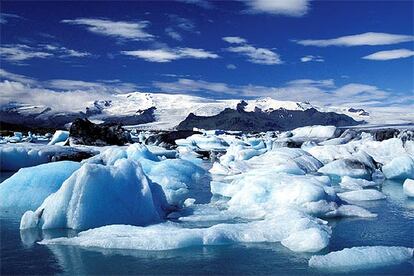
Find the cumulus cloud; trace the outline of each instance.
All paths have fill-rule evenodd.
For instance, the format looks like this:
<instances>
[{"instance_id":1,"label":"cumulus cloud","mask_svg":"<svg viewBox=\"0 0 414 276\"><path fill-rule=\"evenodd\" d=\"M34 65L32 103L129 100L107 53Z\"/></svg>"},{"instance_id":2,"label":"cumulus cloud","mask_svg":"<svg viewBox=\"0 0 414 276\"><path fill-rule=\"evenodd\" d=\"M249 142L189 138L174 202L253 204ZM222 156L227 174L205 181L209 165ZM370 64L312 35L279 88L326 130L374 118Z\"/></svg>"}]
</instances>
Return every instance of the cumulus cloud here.
<instances>
[{"instance_id":1,"label":"cumulus cloud","mask_svg":"<svg viewBox=\"0 0 414 276\"><path fill-rule=\"evenodd\" d=\"M230 36L226 37L223 37L222 39L227 42L233 44L242 44L247 43L247 40L243 38L235 36Z\"/></svg>"},{"instance_id":2,"label":"cumulus cloud","mask_svg":"<svg viewBox=\"0 0 414 276\"><path fill-rule=\"evenodd\" d=\"M27 45L17 44L5 44L0 47L0 54L1 58L10 62L15 63L19 63L23 61L32 59L37 58L49 58L54 57L61 58L74 57L79 58L84 57L91 56L91 54L87 52L83 52L56 45L48 44L41 44L36 47L32 47Z\"/></svg>"},{"instance_id":3,"label":"cumulus cloud","mask_svg":"<svg viewBox=\"0 0 414 276\"><path fill-rule=\"evenodd\" d=\"M229 36L227 37L223 37L222 39L227 42L231 44L236 44L236 46L232 46L225 49L226 51L239 54L243 56L247 57L249 62L258 64L269 65L279 64L283 63L279 55L275 52L269 49L263 48L258 48L248 43L246 39L240 37L234 36Z\"/></svg>"},{"instance_id":4,"label":"cumulus cloud","mask_svg":"<svg viewBox=\"0 0 414 276\"><path fill-rule=\"evenodd\" d=\"M399 43L413 41L414 37L413 35L408 35L394 34L384 33L369 32L360 34L351 35L330 39L322 39L312 40L314 39L301 40L295 41L299 44L306 46L316 46L320 47L333 46L360 46L367 45L371 46L378 45L386 45L397 44Z\"/></svg>"},{"instance_id":5,"label":"cumulus cloud","mask_svg":"<svg viewBox=\"0 0 414 276\"><path fill-rule=\"evenodd\" d=\"M150 62L158 62L162 63L169 62L180 59L205 59L212 58L214 59L220 57L216 54L203 49L189 48L176 48L172 49L168 48L161 48L163 49L146 50L124 51L121 52L122 54L138 58L143 59Z\"/></svg>"},{"instance_id":6,"label":"cumulus cloud","mask_svg":"<svg viewBox=\"0 0 414 276\"><path fill-rule=\"evenodd\" d=\"M309 7L309 0L238 0L245 2L251 12L256 13L266 13L270 14L279 15L292 16L297 17L305 15L308 11Z\"/></svg>"},{"instance_id":7,"label":"cumulus cloud","mask_svg":"<svg viewBox=\"0 0 414 276\"><path fill-rule=\"evenodd\" d=\"M324 62L324 61L323 57L320 56L308 55L306 56L305 56L301 58L300 57L301 62L305 63L308 62Z\"/></svg>"},{"instance_id":8,"label":"cumulus cloud","mask_svg":"<svg viewBox=\"0 0 414 276\"><path fill-rule=\"evenodd\" d=\"M135 22L123 21L113 21L104 19L84 18L79 18L77 19L71 19L63 20L60 22L75 25L79 25L84 26L91 32L102 35L116 38L120 39L141 40L148 40L153 38L153 35L150 34L145 30L150 23L147 21L139 21Z\"/></svg>"},{"instance_id":9,"label":"cumulus cloud","mask_svg":"<svg viewBox=\"0 0 414 276\"><path fill-rule=\"evenodd\" d=\"M77 80L53 79L55 80L40 81L21 75L16 74L0 69L0 91L2 91L0 98L0 105L12 102L18 102L23 104L40 105L50 107L56 111L65 111L70 112L85 111L85 107L90 103L98 99L105 100L113 99L115 94L122 93L131 92L135 90L136 86L130 83L123 83L118 80L108 80L92 82Z\"/></svg>"},{"instance_id":10,"label":"cumulus cloud","mask_svg":"<svg viewBox=\"0 0 414 276\"><path fill-rule=\"evenodd\" d=\"M238 85L230 85L225 83L211 82L207 82L202 80L182 79L171 82L154 82L153 85L164 92L173 93L186 93L199 95L202 94L209 95L215 98L246 98L271 97L280 100L287 100L303 102L309 102L315 105L323 106L354 107L358 107L362 108L388 105L401 106L414 105L414 96L409 96L402 94L389 92L372 85L357 83L350 83L337 87L333 79L320 80L304 79L292 80L280 86Z\"/></svg>"},{"instance_id":11,"label":"cumulus cloud","mask_svg":"<svg viewBox=\"0 0 414 276\"><path fill-rule=\"evenodd\" d=\"M414 51L407 49L397 49L395 50L388 50L376 52L372 54L363 57L363 59L373 60L377 60L381 61L397 59L406 58L413 56L414 56Z\"/></svg>"}]
</instances>

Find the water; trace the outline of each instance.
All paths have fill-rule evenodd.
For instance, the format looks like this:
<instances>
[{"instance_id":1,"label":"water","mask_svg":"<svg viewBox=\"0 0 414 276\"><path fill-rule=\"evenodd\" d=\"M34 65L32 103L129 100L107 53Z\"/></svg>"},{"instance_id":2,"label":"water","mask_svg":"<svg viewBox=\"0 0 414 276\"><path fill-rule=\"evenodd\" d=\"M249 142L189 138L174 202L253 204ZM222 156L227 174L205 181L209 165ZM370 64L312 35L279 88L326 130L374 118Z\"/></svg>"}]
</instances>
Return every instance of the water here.
<instances>
[{"instance_id":1,"label":"water","mask_svg":"<svg viewBox=\"0 0 414 276\"><path fill-rule=\"evenodd\" d=\"M20 214L3 213L0 214L1 254L1 274L37 274L41 275L52 274L124 274L143 274L147 275L174 274L238 274L247 275L278 274L301 275L305 274L318 275L328 274L326 271L319 271L308 267L307 262L312 254L296 253L289 250L277 243L262 243L196 247L165 251L111 250L107 250L55 245L51 246L39 245L35 241L44 238L77 235L74 231L65 230L43 231L19 231ZM345 247L368 245L394 245L414 247L414 201L404 196L401 183L387 181L382 186L382 190L387 196L387 200L376 201L362 204L362 206L379 215L375 219L336 219L329 222L333 227L333 233L329 247L320 253L343 249ZM361 270L351 273L357 275L377 275L381 274L390 275L412 275L414 271L414 260L402 264L375 269ZM203 184L201 189L194 191L198 201L206 202L211 195L208 185ZM1 175L2 180L10 176ZM204 183L209 183L207 178Z\"/></svg>"}]
</instances>

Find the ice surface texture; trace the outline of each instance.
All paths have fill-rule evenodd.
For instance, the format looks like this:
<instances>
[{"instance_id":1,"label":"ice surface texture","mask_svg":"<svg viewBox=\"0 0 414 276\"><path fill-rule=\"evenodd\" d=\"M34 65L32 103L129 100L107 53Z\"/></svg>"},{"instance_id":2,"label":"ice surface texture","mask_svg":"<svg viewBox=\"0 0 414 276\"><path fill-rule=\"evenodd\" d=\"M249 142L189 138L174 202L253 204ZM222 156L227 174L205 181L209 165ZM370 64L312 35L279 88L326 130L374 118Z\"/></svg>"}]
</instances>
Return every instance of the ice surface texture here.
<instances>
[{"instance_id":1,"label":"ice surface texture","mask_svg":"<svg viewBox=\"0 0 414 276\"><path fill-rule=\"evenodd\" d=\"M346 248L340 251L331 252L326 255L316 256L312 256L309 262L309 266L321 269L349 271L367 268L379 267L394 264L398 264L413 258L413 249L405 247L369 246L364 247L360 247Z\"/></svg>"},{"instance_id":2,"label":"ice surface texture","mask_svg":"<svg viewBox=\"0 0 414 276\"><path fill-rule=\"evenodd\" d=\"M143 172L139 163L125 159L120 159L113 165L107 166L95 164L85 164L62 184L61 188L55 193L46 198L42 205L33 213L26 213L22 218L20 228L24 229L33 227L33 221L38 221L37 226L44 229L53 228L87 229L112 224L145 225L161 221L164 215L162 206L166 205L164 195L159 186L150 182Z\"/></svg>"},{"instance_id":3,"label":"ice surface texture","mask_svg":"<svg viewBox=\"0 0 414 276\"><path fill-rule=\"evenodd\" d=\"M71 176L72 173L81 167L80 163L69 161L63 161L59 162L54 162L27 168L23 168L6 180L0 185L0 208L3 209L21 211L37 209L42 203L46 197L55 192L59 189L64 181Z\"/></svg>"}]
</instances>

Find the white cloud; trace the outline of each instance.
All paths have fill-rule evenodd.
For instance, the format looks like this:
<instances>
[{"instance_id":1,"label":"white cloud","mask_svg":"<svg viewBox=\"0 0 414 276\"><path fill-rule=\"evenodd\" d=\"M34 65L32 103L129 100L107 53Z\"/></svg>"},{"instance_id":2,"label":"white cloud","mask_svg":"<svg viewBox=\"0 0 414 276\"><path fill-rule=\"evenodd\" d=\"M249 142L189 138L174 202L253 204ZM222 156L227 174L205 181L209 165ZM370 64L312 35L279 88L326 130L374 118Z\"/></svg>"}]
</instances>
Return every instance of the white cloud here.
<instances>
[{"instance_id":1,"label":"white cloud","mask_svg":"<svg viewBox=\"0 0 414 276\"><path fill-rule=\"evenodd\" d=\"M165 92L172 93L179 93L188 94L202 92L206 92L212 94L217 95L217 93L222 94L234 94L238 92L224 83L207 82L202 80L196 80L181 78L174 82L153 82L153 86L158 88Z\"/></svg>"},{"instance_id":2,"label":"white cloud","mask_svg":"<svg viewBox=\"0 0 414 276\"><path fill-rule=\"evenodd\" d=\"M213 6L209 1L205 0L176 0L176 1L185 3L189 4L193 4L206 9L211 9Z\"/></svg>"},{"instance_id":3,"label":"white cloud","mask_svg":"<svg viewBox=\"0 0 414 276\"><path fill-rule=\"evenodd\" d=\"M12 73L7 71L0 68L0 79L6 79L20 82L33 85L37 83L37 81L31 78L21 75Z\"/></svg>"},{"instance_id":4,"label":"white cloud","mask_svg":"<svg viewBox=\"0 0 414 276\"><path fill-rule=\"evenodd\" d=\"M324 62L324 61L323 57L320 56L308 55L306 56L305 56L300 59L302 63L311 62Z\"/></svg>"},{"instance_id":5,"label":"white cloud","mask_svg":"<svg viewBox=\"0 0 414 276\"><path fill-rule=\"evenodd\" d=\"M202 49L188 48L177 48L173 49L167 48L162 49L148 50L122 51L122 54L139 58L152 62L170 62L174 60L183 59L199 59L216 58L220 57L216 54Z\"/></svg>"},{"instance_id":6,"label":"white cloud","mask_svg":"<svg viewBox=\"0 0 414 276\"><path fill-rule=\"evenodd\" d=\"M237 67L237 66L233 64L230 64L226 65L226 68L232 70L236 69Z\"/></svg>"},{"instance_id":7,"label":"white cloud","mask_svg":"<svg viewBox=\"0 0 414 276\"><path fill-rule=\"evenodd\" d=\"M381 60L379 61L398 59L403 58L407 58L413 56L414 56L414 51L407 49L398 49L394 50L388 50L376 52L372 54L363 57L363 59L374 60Z\"/></svg>"},{"instance_id":8,"label":"white cloud","mask_svg":"<svg viewBox=\"0 0 414 276\"><path fill-rule=\"evenodd\" d=\"M6 24L10 18L18 19L22 19L22 17L18 15L14 14L4 13L0 13L0 24Z\"/></svg>"},{"instance_id":9,"label":"white cloud","mask_svg":"<svg viewBox=\"0 0 414 276\"><path fill-rule=\"evenodd\" d=\"M56 111L66 111L70 112L85 111L85 108L89 103L98 99L103 100L108 100L113 99L115 94L120 93L131 92L135 90L136 86L130 83L123 83L118 80L105 80L94 82L90 82L78 80L69 80L59 79L44 81L40 81L24 76L16 74L0 69L0 91L2 91L0 99L0 104L6 104L10 102L17 102L25 104L38 105L42 105L50 107Z\"/></svg>"},{"instance_id":10,"label":"white cloud","mask_svg":"<svg viewBox=\"0 0 414 276\"><path fill-rule=\"evenodd\" d=\"M257 48L251 45L240 45L242 46L229 47L228 46L227 51L235 53L238 53L248 57L248 61L258 64L268 65L281 64L282 62L279 55L276 53L268 49L264 48Z\"/></svg>"},{"instance_id":11,"label":"white cloud","mask_svg":"<svg viewBox=\"0 0 414 276\"><path fill-rule=\"evenodd\" d=\"M309 102L316 105L325 106L359 107L363 108L390 105L394 105L405 106L414 104L414 96L410 96L398 94L382 90L375 86L371 85L356 83L350 83L337 87L332 79L321 80L301 79L289 81L285 85L272 87L273 86L245 85L238 86L224 83L208 82L200 80L184 79L178 79L177 81L169 82L154 82L153 85L165 92L171 93L206 94L216 98L226 98L231 97L244 98L271 97L280 100L287 100L305 102Z\"/></svg>"},{"instance_id":12,"label":"white cloud","mask_svg":"<svg viewBox=\"0 0 414 276\"><path fill-rule=\"evenodd\" d=\"M166 34L175 40L180 41L182 41L183 40L182 35L173 29L174 28L169 27L165 29Z\"/></svg>"},{"instance_id":13,"label":"white cloud","mask_svg":"<svg viewBox=\"0 0 414 276\"><path fill-rule=\"evenodd\" d=\"M281 64L282 62L279 55L275 52L269 49L263 48L257 48L247 43L247 40L240 37L223 37L222 39L227 42L231 44L236 44L238 45L226 48L227 51L235 53L248 57L248 61L252 63L267 65Z\"/></svg>"},{"instance_id":14,"label":"white cloud","mask_svg":"<svg viewBox=\"0 0 414 276\"><path fill-rule=\"evenodd\" d=\"M2 45L0 48L0 55L2 58L11 62L19 62L30 59L37 58L45 58L53 56L53 54L43 51L35 49L29 46L20 44L15 44L11 45L9 44L5 44L7 45Z\"/></svg>"},{"instance_id":15,"label":"white cloud","mask_svg":"<svg viewBox=\"0 0 414 276\"><path fill-rule=\"evenodd\" d=\"M336 38L330 39L322 39L314 40L310 39L306 40L301 40L295 41L299 44L306 46L317 46L321 47L332 46L358 46L367 45L371 46L378 45L388 45L412 41L414 40L414 35L406 35L383 33L368 32L360 34L344 36Z\"/></svg>"},{"instance_id":16,"label":"white cloud","mask_svg":"<svg viewBox=\"0 0 414 276\"><path fill-rule=\"evenodd\" d=\"M242 44L247 43L247 40L243 38L235 36L230 36L228 37L223 37L222 39L227 42L229 43L236 44Z\"/></svg>"},{"instance_id":17,"label":"white cloud","mask_svg":"<svg viewBox=\"0 0 414 276\"><path fill-rule=\"evenodd\" d=\"M48 58L55 57L59 58L76 57L78 58L83 57L91 56L91 54L87 52L83 52L71 49L65 47L48 44L43 45L42 43L35 48L27 45L17 44L7 44L0 47L0 56L4 59L10 62L15 63L19 63L23 61L28 60L35 58Z\"/></svg>"},{"instance_id":18,"label":"white cloud","mask_svg":"<svg viewBox=\"0 0 414 276\"><path fill-rule=\"evenodd\" d=\"M251 12L258 13L266 13L278 15L294 16L299 17L297 16L302 16L306 14L309 8L309 0L238 0L244 2L249 8Z\"/></svg>"},{"instance_id":19,"label":"white cloud","mask_svg":"<svg viewBox=\"0 0 414 276\"><path fill-rule=\"evenodd\" d=\"M135 22L119 21L114 21L102 19L84 18L77 18L79 19L67 20L63 20L60 22L76 25L80 25L85 26L91 32L103 35L122 39L141 40L145 40L152 39L154 35L147 33L145 29L149 25L149 21L139 21Z\"/></svg>"}]
</instances>

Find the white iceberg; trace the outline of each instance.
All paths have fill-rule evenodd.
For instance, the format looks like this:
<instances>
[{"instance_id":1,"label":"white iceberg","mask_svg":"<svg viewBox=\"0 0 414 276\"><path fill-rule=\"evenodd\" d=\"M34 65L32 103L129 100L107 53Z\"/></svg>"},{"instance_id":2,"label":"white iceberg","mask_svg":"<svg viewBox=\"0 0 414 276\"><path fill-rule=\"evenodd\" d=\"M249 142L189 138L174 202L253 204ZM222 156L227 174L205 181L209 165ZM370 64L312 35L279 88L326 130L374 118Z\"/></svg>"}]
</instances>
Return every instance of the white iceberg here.
<instances>
[{"instance_id":1,"label":"white iceberg","mask_svg":"<svg viewBox=\"0 0 414 276\"><path fill-rule=\"evenodd\" d=\"M80 163L69 161L62 161L60 162L54 162L46 164L42 164L34 167L24 168L21 169L12 176L4 181L0 186L0 208L10 210L22 210L24 211L37 209L49 195L57 191L65 180L70 177L72 173L81 167Z\"/></svg>"},{"instance_id":2,"label":"white iceberg","mask_svg":"<svg viewBox=\"0 0 414 276\"><path fill-rule=\"evenodd\" d=\"M352 178L348 176L343 176L339 185L343 188L349 190L362 190L363 188L374 187L378 185L376 182L363 179Z\"/></svg>"},{"instance_id":3,"label":"white iceberg","mask_svg":"<svg viewBox=\"0 0 414 276\"><path fill-rule=\"evenodd\" d=\"M65 144L69 137L69 132L67 131L61 130L57 130L54 134L51 140L48 144L49 145L54 145L56 144L61 145L63 146Z\"/></svg>"},{"instance_id":4,"label":"white iceberg","mask_svg":"<svg viewBox=\"0 0 414 276\"><path fill-rule=\"evenodd\" d=\"M414 180L412 179L406 179L403 184L403 190L405 194L409 197L414 197Z\"/></svg>"},{"instance_id":5,"label":"white iceberg","mask_svg":"<svg viewBox=\"0 0 414 276\"><path fill-rule=\"evenodd\" d=\"M406 154L395 158L390 162L385 164L382 168L382 171L384 175L387 179L399 179L414 178L414 158L411 156Z\"/></svg>"},{"instance_id":6,"label":"white iceberg","mask_svg":"<svg viewBox=\"0 0 414 276\"><path fill-rule=\"evenodd\" d=\"M363 190L360 190L338 193L338 197L345 201L369 201L376 200L385 199L386 197L383 193L377 190L373 189L367 189Z\"/></svg>"},{"instance_id":7,"label":"white iceberg","mask_svg":"<svg viewBox=\"0 0 414 276\"><path fill-rule=\"evenodd\" d=\"M234 243L279 242L283 240L286 245L292 250L299 252L318 252L329 244L330 229L316 220L294 211L282 211L279 215L273 219L233 224L219 224L206 228L184 228L180 224L170 222L143 227L124 225L111 225L89 230L79 233L77 237L69 238L59 238L44 240L39 243L43 244L71 245L94 248L126 249L145 250L167 250L195 246L232 244ZM316 239L309 239L304 243L305 236L299 237L310 233ZM303 231L307 229L312 229L308 231Z\"/></svg>"},{"instance_id":8,"label":"white iceberg","mask_svg":"<svg viewBox=\"0 0 414 276\"><path fill-rule=\"evenodd\" d=\"M33 228L33 222L37 220L37 226L42 229L57 228L87 229L112 224L144 225L161 221L164 216L163 208L166 204L162 189L149 181L143 172L139 163L125 159L120 159L112 166L106 166L94 164L85 164L63 183L60 189L55 193L46 198L42 205L34 212L26 213L22 218L20 229Z\"/></svg>"},{"instance_id":9,"label":"white iceberg","mask_svg":"<svg viewBox=\"0 0 414 276\"><path fill-rule=\"evenodd\" d=\"M354 270L371 268L397 264L410 260L413 256L413 248L394 246L366 246L360 247L346 248L340 251L331 252L326 255L312 256L309 262L309 266L320 269L346 271L352 271Z\"/></svg>"}]
</instances>

